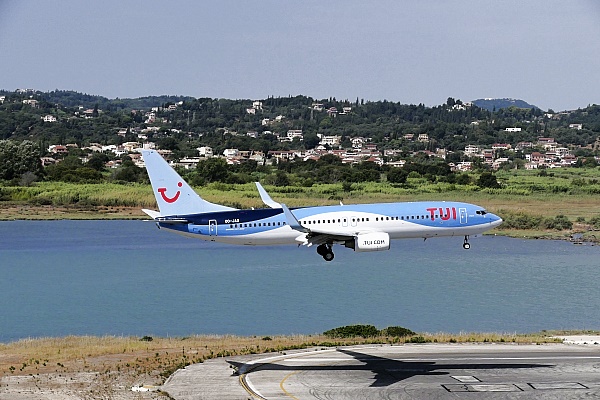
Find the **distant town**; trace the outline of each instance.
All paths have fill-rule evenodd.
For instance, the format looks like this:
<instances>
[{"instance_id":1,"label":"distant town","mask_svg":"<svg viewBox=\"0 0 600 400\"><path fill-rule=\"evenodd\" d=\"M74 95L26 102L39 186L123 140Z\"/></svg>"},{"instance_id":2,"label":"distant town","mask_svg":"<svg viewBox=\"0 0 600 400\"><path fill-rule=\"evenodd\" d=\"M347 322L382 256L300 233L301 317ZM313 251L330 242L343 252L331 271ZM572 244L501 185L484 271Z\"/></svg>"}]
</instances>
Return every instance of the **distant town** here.
<instances>
[{"instance_id":1,"label":"distant town","mask_svg":"<svg viewBox=\"0 0 600 400\"><path fill-rule=\"evenodd\" d=\"M316 160L327 154L339 157L342 163L352 165L367 162L388 168L401 168L414 157L442 160L454 171L470 171L476 168L495 170L500 168L545 169L571 167L593 162L600 163L600 108L594 104L586 109L560 112L544 111L534 107L486 110L473 102L464 102L449 98L446 104L429 108L422 105L404 105L388 102L340 101L333 99L319 101L303 96L279 99L246 100L154 98L161 104L133 109L132 104L142 99L108 100L100 97L60 91L44 93L29 89L20 89L13 92L0 91L0 127L3 140L31 140L43 146L41 160L44 167L58 163L67 155L76 154L84 164L96 153L110 155L104 166L109 169L119 168L127 155L137 167L144 167L140 149L156 149L175 166L192 170L203 160L222 157L228 165L239 165L252 160L259 165L274 165L283 161Z\"/></svg>"}]
</instances>

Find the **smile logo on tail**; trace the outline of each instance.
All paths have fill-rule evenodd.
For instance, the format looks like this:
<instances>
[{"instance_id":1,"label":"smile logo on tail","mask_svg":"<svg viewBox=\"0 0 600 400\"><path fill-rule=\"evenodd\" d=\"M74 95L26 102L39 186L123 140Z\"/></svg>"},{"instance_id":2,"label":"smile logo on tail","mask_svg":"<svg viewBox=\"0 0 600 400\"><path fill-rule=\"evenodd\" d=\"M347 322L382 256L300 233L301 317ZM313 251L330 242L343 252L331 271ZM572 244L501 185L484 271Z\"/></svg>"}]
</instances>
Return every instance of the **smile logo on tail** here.
<instances>
[{"instance_id":1,"label":"smile logo on tail","mask_svg":"<svg viewBox=\"0 0 600 400\"><path fill-rule=\"evenodd\" d=\"M168 203L173 203L178 200L179 197L181 192L180 193L179 189L173 197L168 197L165 193L167 190L167 188L158 188L157 190L161 195L163 200ZM183 184L181 183L183 182L178 182L177 186L181 188Z\"/></svg>"}]
</instances>

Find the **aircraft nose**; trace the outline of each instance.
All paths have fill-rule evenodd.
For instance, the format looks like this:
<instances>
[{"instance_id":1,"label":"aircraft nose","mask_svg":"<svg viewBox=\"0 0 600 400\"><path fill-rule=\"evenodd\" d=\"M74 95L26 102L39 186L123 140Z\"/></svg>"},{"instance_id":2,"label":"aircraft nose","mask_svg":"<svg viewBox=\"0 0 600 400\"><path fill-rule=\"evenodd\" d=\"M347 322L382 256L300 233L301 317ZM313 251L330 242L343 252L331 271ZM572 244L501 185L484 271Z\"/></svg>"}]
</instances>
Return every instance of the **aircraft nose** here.
<instances>
[{"instance_id":1,"label":"aircraft nose","mask_svg":"<svg viewBox=\"0 0 600 400\"><path fill-rule=\"evenodd\" d=\"M499 225L503 222L502 218L494 214L490 213L488 213L487 216L489 217L491 226L494 227L500 226Z\"/></svg>"}]
</instances>

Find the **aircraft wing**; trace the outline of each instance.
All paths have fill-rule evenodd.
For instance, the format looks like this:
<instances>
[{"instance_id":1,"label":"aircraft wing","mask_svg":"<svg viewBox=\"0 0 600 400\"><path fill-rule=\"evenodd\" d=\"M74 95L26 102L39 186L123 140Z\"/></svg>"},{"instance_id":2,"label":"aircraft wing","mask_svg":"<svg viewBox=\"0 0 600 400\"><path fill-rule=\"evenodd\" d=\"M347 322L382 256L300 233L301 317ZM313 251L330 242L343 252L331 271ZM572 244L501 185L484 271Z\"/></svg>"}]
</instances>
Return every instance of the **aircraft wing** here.
<instances>
[{"instance_id":1,"label":"aircraft wing","mask_svg":"<svg viewBox=\"0 0 600 400\"><path fill-rule=\"evenodd\" d=\"M343 242L347 240L353 240L358 235L362 233L370 233L368 232L357 231L350 235L347 231L341 232L333 230L314 229L303 226L300 223L292 212L285 204L281 203L281 207L285 215L287 224L293 229L306 234L297 238L297 240L302 241L304 245L308 246L317 245L334 241L335 242Z\"/></svg>"}]
</instances>

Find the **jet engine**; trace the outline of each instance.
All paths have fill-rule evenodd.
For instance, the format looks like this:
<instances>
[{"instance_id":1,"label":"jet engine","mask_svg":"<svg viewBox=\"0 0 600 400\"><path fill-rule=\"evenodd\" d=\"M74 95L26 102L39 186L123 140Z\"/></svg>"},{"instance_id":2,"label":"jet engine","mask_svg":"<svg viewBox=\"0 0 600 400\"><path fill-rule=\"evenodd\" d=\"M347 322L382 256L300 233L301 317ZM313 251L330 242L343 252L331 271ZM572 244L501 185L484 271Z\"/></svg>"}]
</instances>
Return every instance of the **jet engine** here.
<instances>
[{"instance_id":1,"label":"jet engine","mask_svg":"<svg viewBox=\"0 0 600 400\"><path fill-rule=\"evenodd\" d=\"M350 240L345 243L345 246L352 248L357 252L381 251L390 249L390 238L388 233L382 232L373 232L375 233L360 234L354 238L354 241Z\"/></svg>"}]
</instances>

